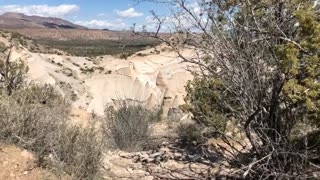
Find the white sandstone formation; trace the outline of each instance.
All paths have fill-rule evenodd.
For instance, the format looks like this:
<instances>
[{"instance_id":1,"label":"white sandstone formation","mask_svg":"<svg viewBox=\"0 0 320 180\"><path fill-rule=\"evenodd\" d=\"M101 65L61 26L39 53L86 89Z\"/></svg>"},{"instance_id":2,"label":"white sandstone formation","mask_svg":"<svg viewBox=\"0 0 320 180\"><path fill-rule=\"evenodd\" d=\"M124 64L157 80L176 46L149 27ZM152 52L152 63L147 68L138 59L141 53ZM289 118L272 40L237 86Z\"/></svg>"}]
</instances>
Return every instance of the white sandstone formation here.
<instances>
[{"instance_id":1,"label":"white sandstone formation","mask_svg":"<svg viewBox=\"0 0 320 180\"><path fill-rule=\"evenodd\" d=\"M183 98L185 94L185 85L187 81L192 79L191 73L186 70L191 64L182 63L175 53L160 45L156 49L164 48L163 52L158 53L154 53L153 48L142 51L131 56L126 60L119 59L111 56L105 56L93 58L85 57L79 57L51 54L32 53L22 46L13 48L11 59L14 60L20 59L26 62L29 67L28 80L37 83L45 83L53 85L63 94L73 95L73 108L80 109L90 112L94 112L99 115L103 115L106 106L112 104L115 100L129 99L142 102L150 108L163 107L165 117L170 108L175 108L184 103ZM192 54L186 51L186 54Z\"/></svg>"}]
</instances>

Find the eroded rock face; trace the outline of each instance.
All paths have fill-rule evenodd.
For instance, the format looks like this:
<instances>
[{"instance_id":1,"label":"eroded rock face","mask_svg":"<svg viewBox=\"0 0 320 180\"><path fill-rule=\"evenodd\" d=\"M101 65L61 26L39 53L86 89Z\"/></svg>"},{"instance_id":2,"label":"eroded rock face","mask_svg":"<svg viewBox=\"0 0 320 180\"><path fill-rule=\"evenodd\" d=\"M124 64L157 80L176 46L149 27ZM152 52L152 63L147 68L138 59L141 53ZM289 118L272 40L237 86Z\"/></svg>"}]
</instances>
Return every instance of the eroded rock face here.
<instances>
[{"instance_id":1,"label":"eroded rock face","mask_svg":"<svg viewBox=\"0 0 320 180\"><path fill-rule=\"evenodd\" d=\"M45 83L53 85L64 95L72 95L73 104L74 108L78 108L101 115L104 115L104 110L107 105L112 105L114 101L128 99L142 102L149 108L163 106L164 116L167 116L170 109L175 108L184 103L183 98L185 94L184 87L187 81L192 79L192 74L185 69L191 65L186 63L181 63L181 61L174 52L168 51L158 54L153 54L151 50L140 51L144 56L133 55L126 60L119 59L109 56L105 56L97 58L79 57L75 57L62 55L48 54L32 53L22 47L14 47L11 59L14 60L20 59L26 62L29 67L28 80L37 83ZM163 48L162 45L157 48Z\"/></svg>"}]
</instances>

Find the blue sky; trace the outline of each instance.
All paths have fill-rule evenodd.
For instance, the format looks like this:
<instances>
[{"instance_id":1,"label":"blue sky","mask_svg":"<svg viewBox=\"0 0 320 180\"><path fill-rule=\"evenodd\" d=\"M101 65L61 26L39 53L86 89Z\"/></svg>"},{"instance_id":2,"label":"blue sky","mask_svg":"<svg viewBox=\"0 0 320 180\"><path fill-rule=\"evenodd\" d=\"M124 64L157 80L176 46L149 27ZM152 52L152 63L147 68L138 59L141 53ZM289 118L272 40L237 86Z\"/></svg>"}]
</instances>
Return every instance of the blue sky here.
<instances>
[{"instance_id":1,"label":"blue sky","mask_svg":"<svg viewBox=\"0 0 320 180\"><path fill-rule=\"evenodd\" d=\"M138 4L133 0L0 0L0 14L7 12L17 12L29 15L34 15L64 18L78 24L84 25L91 28L100 28L98 29L106 28L114 30L118 30L129 29L135 22L138 25L147 25L152 26L150 15L150 11L153 10L164 16L168 12L167 8L161 5L148 3Z\"/></svg>"}]
</instances>

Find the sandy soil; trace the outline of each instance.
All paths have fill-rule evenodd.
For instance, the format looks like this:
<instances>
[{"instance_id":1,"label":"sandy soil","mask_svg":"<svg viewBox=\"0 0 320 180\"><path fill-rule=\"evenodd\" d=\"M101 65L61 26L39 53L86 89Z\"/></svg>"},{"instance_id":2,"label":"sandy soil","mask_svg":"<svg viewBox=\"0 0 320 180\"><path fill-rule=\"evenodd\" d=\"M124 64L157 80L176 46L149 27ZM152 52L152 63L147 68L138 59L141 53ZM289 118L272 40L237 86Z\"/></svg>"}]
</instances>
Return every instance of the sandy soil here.
<instances>
[{"instance_id":1,"label":"sandy soil","mask_svg":"<svg viewBox=\"0 0 320 180\"><path fill-rule=\"evenodd\" d=\"M37 167L35 163L35 158L33 154L25 150L12 146L0 146L0 179L3 180L38 180L43 179L52 180L56 180L61 179L68 180L71 179L66 177L60 178L59 178L52 173L48 170Z\"/></svg>"}]
</instances>

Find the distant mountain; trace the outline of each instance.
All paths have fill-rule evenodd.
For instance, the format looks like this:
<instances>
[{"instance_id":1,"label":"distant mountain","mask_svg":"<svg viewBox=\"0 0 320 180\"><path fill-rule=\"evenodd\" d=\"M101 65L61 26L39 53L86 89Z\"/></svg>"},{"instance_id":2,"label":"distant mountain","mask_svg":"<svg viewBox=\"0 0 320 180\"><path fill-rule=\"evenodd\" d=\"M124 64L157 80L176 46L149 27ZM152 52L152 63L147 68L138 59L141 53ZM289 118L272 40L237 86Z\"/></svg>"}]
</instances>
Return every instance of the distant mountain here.
<instances>
[{"instance_id":1,"label":"distant mountain","mask_svg":"<svg viewBox=\"0 0 320 180\"><path fill-rule=\"evenodd\" d=\"M19 13L13 13L9 12L2 15L0 15L0 28L30 28L51 29L88 29L86 27L74 24L66 20L59 18L46 17L34 16L29 16Z\"/></svg>"}]
</instances>

